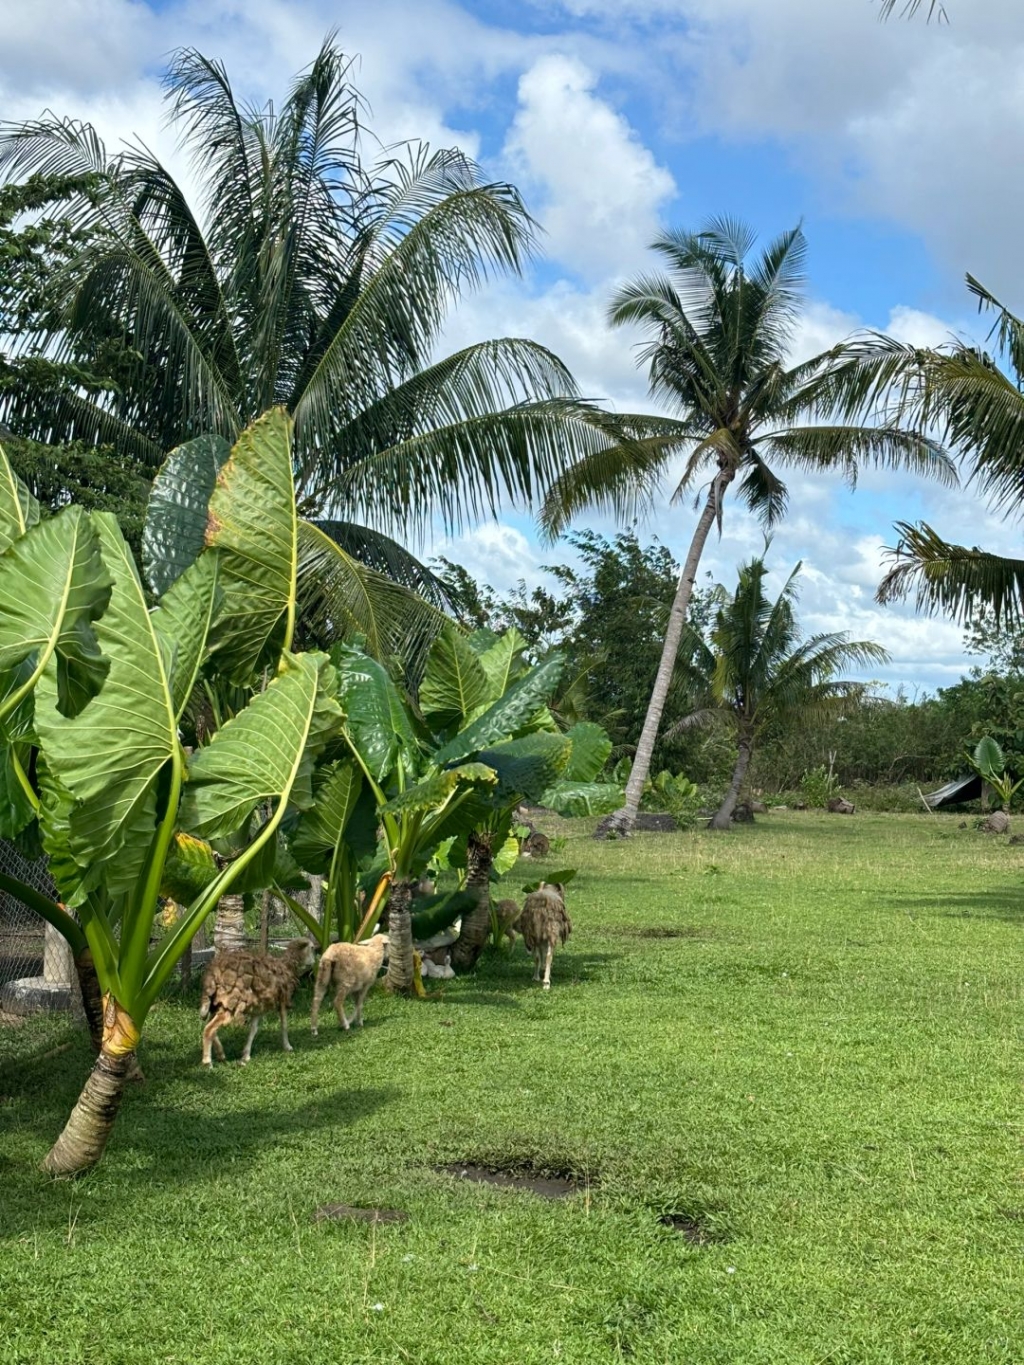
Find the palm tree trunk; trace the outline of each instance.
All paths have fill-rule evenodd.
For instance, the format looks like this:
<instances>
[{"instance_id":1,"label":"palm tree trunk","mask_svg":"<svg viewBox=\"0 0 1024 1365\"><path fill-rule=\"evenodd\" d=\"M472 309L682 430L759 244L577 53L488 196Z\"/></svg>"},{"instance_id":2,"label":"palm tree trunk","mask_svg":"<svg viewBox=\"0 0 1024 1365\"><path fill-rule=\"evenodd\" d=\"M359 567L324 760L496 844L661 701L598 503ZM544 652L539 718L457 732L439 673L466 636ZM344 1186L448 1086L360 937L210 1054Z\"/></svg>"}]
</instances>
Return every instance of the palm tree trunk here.
<instances>
[{"instance_id":1,"label":"palm tree trunk","mask_svg":"<svg viewBox=\"0 0 1024 1365\"><path fill-rule=\"evenodd\" d=\"M709 533L719 511L725 491L735 475L735 468L727 466L720 469L709 491L705 505L697 524L671 607L662 655L626 789L624 807L604 818L595 830L595 837L624 836L629 834L635 822L644 788L648 778L662 716L671 684L698 567Z\"/></svg>"},{"instance_id":2,"label":"palm tree trunk","mask_svg":"<svg viewBox=\"0 0 1024 1365\"><path fill-rule=\"evenodd\" d=\"M103 1026L100 1052L77 1102L62 1132L43 1162L43 1169L49 1174L60 1177L72 1177L91 1169L102 1157L120 1105L126 1082L133 1072L139 1029L122 1005L108 994L103 1001Z\"/></svg>"},{"instance_id":3,"label":"palm tree trunk","mask_svg":"<svg viewBox=\"0 0 1024 1365\"><path fill-rule=\"evenodd\" d=\"M240 894L226 894L220 898L217 906L214 930L214 940L215 950L219 953L243 949L246 944L244 905L244 897Z\"/></svg>"},{"instance_id":4,"label":"palm tree trunk","mask_svg":"<svg viewBox=\"0 0 1024 1365\"><path fill-rule=\"evenodd\" d=\"M410 909L415 885L409 880L397 880L392 883L388 901L388 968L385 985L389 991L407 995L412 993L414 984L413 944Z\"/></svg>"},{"instance_id":5,"label":"palm tree trunk","mask_svg":"<svg viewBox=\"0 0 1024 1365\"><path fill-rule=\"evenodd\" d=\"M87 948L73 959L82 999L82 1005L94 1053L101 1053L103 1030L103 1006L101 989L90 949Z\"/></svg>"},{"instance_id":6,"label":"palm tree trunk","mask_svg":"<svg viewBox=\"0 0 1024 1365\"><path fill-rule=\"evenodd\" d=\"M474 831L469 836L467 848L467 866L466 889L474 893L477 899L477 906L463 919L459 937L452 949L451 964L456 972L472 971L484 947L490 928L490 877L493 861L492 837L489 833Z\"/></svg>"},{"instance_id":7,"label":"palm tree trunk","mask_svg":"<svg viewBox=\"0 0 1024 1365\"><path fill-rule=\"evenodd\" d=\"M730 829L732 817L746 773L752 753L753 742L751 734L741 732L739 740L738 755L731 782L720 807L710 823L710 829L725 830Z\"/></svg>"}]
</instances>

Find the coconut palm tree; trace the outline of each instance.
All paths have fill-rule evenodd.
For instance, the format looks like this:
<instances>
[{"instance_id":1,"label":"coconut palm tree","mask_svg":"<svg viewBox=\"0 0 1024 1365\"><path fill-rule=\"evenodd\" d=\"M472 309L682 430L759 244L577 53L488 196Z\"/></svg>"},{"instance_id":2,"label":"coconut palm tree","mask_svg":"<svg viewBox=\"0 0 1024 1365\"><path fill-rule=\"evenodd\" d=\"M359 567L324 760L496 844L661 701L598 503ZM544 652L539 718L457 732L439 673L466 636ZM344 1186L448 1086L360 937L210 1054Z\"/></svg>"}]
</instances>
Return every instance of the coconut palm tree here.
<instances>
[{"instance_id":1,"label":"coconut palm tree","mask_svg":"<svg viewBox=\"0 0 1024 1365\"><path fill-rule=\"evenodd\" d=\"M642 276L620 289L610 304L612 324L640 326L646 335L639 357L648 367L651 395L677 413L681 442L689 453L674 497L682 498L706 469L712 471L670 612L662 655L631 771L624 808L602 821L600 833L627 833L635 821L672 678L698 566L712 526L721 528L726 492L737 478L740 498L768 529L786 512L787 488L775 470L777 466L838 473L852 486L862 463L913 470L955 483L955 470L938 441L887 421L865 423L862 414L878 396L877 358L837 348L794 366L787 361L793 333L800 316L806 243L799 226L778 237L752 262L755 234L738 222L719 218L697 233L674 231L662 235L653 246L669 267L666 273ZM554 484L541 514L548 534L557 535L577 513L596 504L625 517L650 508L674 451L650 442L641 451L604 450L583 458Z\"/></svg>"},{"instance_id":2,"label":"coconut palm tree","mask_svg":"<svg viewBox=\"0 0 1024 1365\"><path fill-rule=\"evenodd\" d=\"M897 403L914 409L915 421L931 421L942 430L945 439L964 453L973 483L996 510L1009 517L1022 515L1024 504L1024 323L971 275L966 280L981 309L996 313L989 339L1008 366L1008 373L984 350L956 341L937 351L917 351L885 345L881 338L867 338L864 352L876 351L880 378L891 379L897 386ZM966 625L980 609L992 612L995 621L1024 619L1024 559L1007 558L981 549L948 542L927 523L899 523L895 526L901 537L892 554L893 562L877 593L880 601L891 602L915 593L919 609L942 612Z\"/></svg>"},{"instance_id":3,"label":"coconut palm tree","mask_svg":"<svg viewBox=\"0 0 1024 1365\"><path fill-rule=\"evenodd\" d=\"M575 457L607 446L624 425L579 399L571 377L556 356L532 341L512 337L482 342L445 357L435 353L447 316L460 298L494 274L519 273L535 242L535 225L513 185L489 182L462 152L411 145L366 159L362 100L350 80L351 64L330 37L280 105L254 106L237 98L224 66L189 47L174 54L165 78L170 120L191 156L196 203L150 150L138 142L111 156L91 125L50 115L0 131L0 171L9 179L58 176L70 187L65 214L80 233L81 248L57 269L47 316L19 340L84 375L107 375L108 387L12 388L2 402L12 430L51 441L109 442L155 469L169 449L209 432L232 443L242 428L272 406L284 406L294 419L295 484L303 516L320 518L329 535L361 561L416 587L435 588L437 582L393 537L439 521L448 531L493 512L502 498L527 503Z\"/></svg>"},{"instance_id":4,"label":"coconut palm tree","mask_svg":"<svg viewBox=\"0 0 1024 1365\"><path fill-rule=\"evenodd\" d=\"M817 634L801 642L794 607L798 563L774 603L766 594L764 584L768 571L762 556L740 567L737 591L718 608L709 645L694 630L687 631L686 664L692 691L704 704L686 719L689 724L709 723L725 716L736 731L737 757L729 787L710 825L714 829L728 829L759 737L768 725L818 719L833 713L863 685L838 679L841 670L853 664L884 663L889 659L885 649L868 641L850 641L847 632Z\"/></svg>"}]
</instances>

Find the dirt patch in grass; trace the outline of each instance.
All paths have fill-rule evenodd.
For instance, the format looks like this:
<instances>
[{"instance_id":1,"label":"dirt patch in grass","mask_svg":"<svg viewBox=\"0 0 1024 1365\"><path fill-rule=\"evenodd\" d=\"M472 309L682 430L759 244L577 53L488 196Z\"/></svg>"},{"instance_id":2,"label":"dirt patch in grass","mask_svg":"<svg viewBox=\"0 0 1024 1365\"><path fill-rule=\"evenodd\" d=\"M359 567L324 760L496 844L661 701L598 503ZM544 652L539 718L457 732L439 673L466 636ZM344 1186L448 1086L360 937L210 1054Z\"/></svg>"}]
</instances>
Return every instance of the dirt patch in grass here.
<instances>
[{"instance_id":1,"label":"dirt patch in grass","mask_svg":"<svg viewBox=\"0 0 1024 1365\"><path fill-rule=\"evenodd\" d=\"M317 1207L314 1216L314 1221L354 1221L374 1224L401 1223L409 1221L409 1214L403 1210L360 1207L337 1203L333 1203Z\"/></svg>"},{"instance_id":2,"label":"dirt patch in grass","mask_svg":"<svg viewBox=\"0 0 1024 1365\"><path fill-rule=\"evenodd\" d=\"M502 1169L474 1163L450 1163L433 1168L437 1173L452 1176L460 1180L528 1192L547 1199L561 1199L578 1192L583 1186L576 1174L570 1171L529 1170L518 1167L511 1169ZM588 1186L594 1181L587 1181Z\"/></svg>"},{"instance_id":3,"label":"dirt patch in grass","mask_svg":"<svg viewBox=\"0 0 1024 1365\"><path fill-rule=\"evenodd\" d=\"M621 926L612 928L608 931L618 936L646 939L701 939L714 937L714 930L708 927L687 925L665 926L653 925L649 926Z\"/></svg>"},{"instance_id":4,"label":"dirt patch in grass","mask_svg":"<svg viewBox=\"0 0 1024 1365\"><path fill-rule=\"evenodd\" d=\"M682 1237L690 1244L700 1246L723 1242L728 1240L724 1233L716 1227L708 1216L691 1212L671 1211L660 1215L657 1222Z\"/></svg>"}]
</instances>

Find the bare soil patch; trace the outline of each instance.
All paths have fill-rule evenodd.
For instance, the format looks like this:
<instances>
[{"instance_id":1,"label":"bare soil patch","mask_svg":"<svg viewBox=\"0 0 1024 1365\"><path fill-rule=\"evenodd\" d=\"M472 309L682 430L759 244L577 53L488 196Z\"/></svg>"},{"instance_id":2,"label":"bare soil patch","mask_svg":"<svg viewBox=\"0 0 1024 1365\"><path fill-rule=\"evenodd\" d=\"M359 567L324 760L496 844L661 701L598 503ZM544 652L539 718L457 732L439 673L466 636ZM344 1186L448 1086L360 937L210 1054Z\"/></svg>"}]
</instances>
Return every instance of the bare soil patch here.
<instances>
[{"instance_id":1,"label":"bare soil patch","mask_svg":"<svg viewBox=\"0 0 1024 1365\"><path fill-rule=\"evenodd\" d=\"M473 1163L451 1163L433 1168L437 1173L449 1175L461 1180L532 1193L542 1198L553 1199L564 1198L579 1191L582 1187L578 1177L572 1172L538 1172L520 1169L506 1170Z\"/></svg>"},{"instance_id":2,"label":"bare soil patch","mask_svg":"<svg viewBox=\"0 0 1024 1365\"><path fill-rule=\"evenodd\" d=\"M332 1203L317 1207L314 1216L314 1221L351 1221L378 1224L402 1223L409 1220L409 1214L404 1210L361 1207L338 1203Z\"/></svg>"}]
</instances>

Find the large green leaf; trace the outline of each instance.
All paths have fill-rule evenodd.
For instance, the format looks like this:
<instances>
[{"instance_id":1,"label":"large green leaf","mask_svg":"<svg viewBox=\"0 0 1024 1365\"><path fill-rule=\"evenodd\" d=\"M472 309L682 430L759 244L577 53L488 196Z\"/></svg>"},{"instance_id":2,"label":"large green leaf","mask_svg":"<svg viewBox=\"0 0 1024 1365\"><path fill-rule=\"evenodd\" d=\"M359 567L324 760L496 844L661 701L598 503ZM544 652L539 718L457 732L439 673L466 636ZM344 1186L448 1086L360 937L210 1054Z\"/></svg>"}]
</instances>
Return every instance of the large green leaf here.
<instances>
[{"instance_id":1,"label":"large green leaf","mask_svg":"<svg viewBox=\"0 0 1024 1365\"><path fill-rule=\"evenodd\" d=\"M565 817L578 817L608 814L621 808L624 801L624 792L622 787L614 783L576 781L565 779L556 783L541 795L540 804Z\"/></svg>"},{"instance_id":2,"label":"large green leaf","mask_svg":"<svg viewBox=\"0 0 1024 1365\"><path fill-rule=\"evenodd\" d=\"M348 732L366 768L376 783L382 783L391 772L400 752L412 757L417 751L418 743L400 693L384 667L358 649L342 645L330 651L337 670L340 700L346 715Z\"/></svg>"},{"instance_id":3,"label":"large green leaf","mask_svg":"<svg viewBox=\"0 0 1024 1365\"><path fill-rule=\"evenodd\" d=\"M100 686L107 668L100 655L92 623L101 615L110 597L111 577L102 560L94 524L81 508L69 507L51 519L33 525L0 555L0 674L5 674L30 657L33 662L32 672L0 702L0 716L9 712L34 687L51 657L57 658L55 674L62 712L76 712Z\"/></svg>"},{"instance_id":4,"label":"large green leaf","mask_svg":"<svg viewBox=\"0 0 1024 1365\"><path fill-rule=\"evenodd\" d=\"M181 807L181 826L189 832L205 838L227 837L243 827L257 806L264 801L286 802L303 811L313 803L312 774L316 757L342 724L342 713L334 697L336 682L333 666L324 654L283 655L282 670L261 693L256 694L245 709L219 729L210 743L192 758Z\"/></svg>"},{"instance_id":5,"label":"large green leaf","mask_svg":"<svg viewBox=\"0 0 1024 1365\"><path fill-rule=\"evenodd\" d=\"M428 656L426 671L419 691L419 703L424 716L434 729L442 731L461 726L482 705L493 699L482 660L477 657L466 638L452 626L448 626L435 640Z\"/></svg>"},{"instance_id":6,"label":"large green leaf","mask_svg":"<svg viewBox=\"0 0 1024 1365\"><path fill-rule=\"evenodd\" d=\"M499 775L495 795L499 801L508 801L518 797L533 801L539 800L543 794L564 772L569 759L571 746L567 736L544 733L535 733L481 750L477 754L479 761L491 768Z\"/></svg>"},{"instance_id":7,"label":"large green leaf","mask_svg":"<svg viewBox=\"0 0 1024 1365\"><path fill-rule=\"evenodd\" d=\"M36 816L35 804L26 789L27 773L31 759L34 706L31 693L23 693L23 685L32 675L32 660L24 660L21 665L0 678L0 713L8 712L0 723L0 839L14 839L31 825ZM5 697L22 690L23 699L12 707L4 708Z\"/></svg>"},{"instance_id":8,"label":"large green leaf","mask_svg":"<svg viewBox=\"0 0 1024 1365\"><path fill-rule=\"evenodd\" d=\"M485 651L479 656L479 661L488 679L489 693L487 700L493 701L503 696L516 676L523 651L526 647L527 641L514 627L510 627Z\"/></svg>"},{"instance_id":9,"label":"large green leaf","mask_svg":"<svg viewBox=\"0 0 1024 1365\"><path fill-rule=\"evenodd\" d=\"M391 799L381 810L390 814L412 814L432 811L440 809L459 787L477 784L495 785L498 776L492 769L481 763L467 763L431 776L411 786Z\"/></svg>"},{"instance_id":10,"label":"large green leaf","mask_svg":"<svg viewBox=\"0 0 1024 1365\"><path fill-rule=\"evenodd\" d=\"M341 838L356 807L363 783L361 772L354 761L338 761L325 766L314 775L313 804L299 819L289 840L291 852L301 866L314 873L328 873L335 847Z\"/></svg>"},{"instance_id":11,"label":"large green leaf","mask_svg":"<svg viewBox=\"0 0 1024 1365\"><path fill-rule=\"evenodd\" d=\"M438 765L450 764L506 738L513 737L536 717L557 684L563 665L561 656L551 655L510 687L507 692L482 715L458 734L433 756Z\"/></svg>"},{"instance_id":12,"label":"large green leaf","mask_svg":"<svg viewBox=\"0 0 1024 1365\"><path fill-rule=\"evenodd\" d=\"M282 647L288 646L295 608L298 524L295 507L291 453L291 421L284 409L274 408L242 432L218 476L209 505L205 543L221 552L220 583L223 596L214 642L218 668L233 682L246 683L264 667L275 667Z\"/></svg>"},{"instance_id":13,"label":"large green leaf","mask_svg":"<svg viewBox=\"0 0 1024 1365\"><path fill-rule=\"evenodd\" d=\"M612 742L602 727L592 722L578 722L565 733L572 745L569 762L564 775L567 782L592 783L603 770L612 749Z\"/></svg>"},{"instance_id":14,"label":"large green leaf","mask_svg":"<svg viewBox=\"0 0 1024 1365\"><path fill-rule=\"evenodd\" d=\"M476 891L453 891L447 893L414 898L411 909L412 931L414 940L425 940L447 928L461 916L470 914L479 904Z\"/></svg>"},{"instance_id":15,"label":"large green leaf","mask_svg":"<svg viewBox=\"0 0 1024 1365\"><path fill-rule=\"evenodd\" d=\"M1001 747L995 739L990 736L984 736L978 743L974 751L973 760L975 766L983 777L989 778L1001 776L1006 766L1005 756Z\"/></svg>"},{"instance_id":16,"label":"large green leaf","mask_svg":"<svg viewBox=\"0 0 1024 1365\"><path fill-rule=\"evenodd\" d=\"M100 691L76 717L61 716L55 668L47 668L36 689L36 730L53 776L70 793L75 803L70 815L68 848L82 874L75 896L102 881L112 896L133 886L144 863L155 831L159 778L178 749L177 720L165 672L161 648L130 551L111 513L93 513L104 565L114 580L109 605L94 629L110 670Z\"/></svg>"},{"instance_id":17,"label":"large green leaf","mask_svg":"<svg viewBox=\"0 0 1024 1365\"><path fill-rule=\"evenodd\" d=\"M179 720L188 701L208 654L214 620L222 599L219 584L219 554L209 551L202 554L167 590L153 616L153 625L164 652L165 671L169 681L175 715Z\"/></svg>"},{"instance_id":18,"label":"large green leaf","mask_svg":"<svg viewBox=\"0 0 1024 1365\"><path fill-rule=\"evenodd\" d=\"M203 548L207 527L208 508L218 474L230 454L230 443L221 436L208 434L189 441L171 451L155 478L151 489L142 541L143 561L148 582L160 598L195 561Z\"/></svg>"},{"instance_id":19,"label":"large green leaf","mask_svg":"<svg viewBox=\"0 0 1024 1365\"><path fill-rule=\"evenodd\" d=\"M1 446L0 449L0 553L40 520L40 510L38 502L11 466Z\"/></svg>"}]
</instances>

